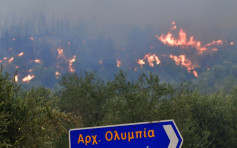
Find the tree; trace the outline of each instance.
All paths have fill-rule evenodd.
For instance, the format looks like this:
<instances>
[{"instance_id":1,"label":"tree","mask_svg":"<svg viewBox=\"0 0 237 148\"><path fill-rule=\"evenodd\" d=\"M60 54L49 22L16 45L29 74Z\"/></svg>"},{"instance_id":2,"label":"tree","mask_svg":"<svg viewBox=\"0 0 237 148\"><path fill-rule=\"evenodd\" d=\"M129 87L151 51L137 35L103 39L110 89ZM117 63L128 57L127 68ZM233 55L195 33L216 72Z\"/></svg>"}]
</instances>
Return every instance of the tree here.
<instances>
[{"instance_id":1,"label":"tree","mask_svg":"<svg viewBox=\"0 0 237 148\"><path fill-rule=\"evenodd\" d=\"M85 72L84 75L79 77L75 74L63 76L61 81L60 84L64 87L63 91L61 91L61 107L64 111L71 112L78 120L81 116L84 126L91 126L100 125L100 120L103 118L104 114L102 111L103 106L105 102L106 98L108 98L107 94L107 89L103 81L97 78L93 73L89 72Z\"/></svg>"},{"instance_id":2,"label":"tree","mask_svg":"<svg viewBox=\"0 0 237 148\"><path fill-rule=\"evenodd\" d=\"M15 103L14 118L14 122L10 131L14 140L14 146L23 147L52 147L56 145L57 140L59 140L63 134L67 133L68 128L71 121L70 115L60 111L58 107L58 99L50 90L43 88L33 88L28 91L22 93L20 97L16 99Z\"/></svg>"},{"instance_id":3,"label":"tree","mask_svg":"<svg viewBox=\"0 0 237 148\"><path fill-rule=\"evenodd\" d=\"M69 114L60 111L58 107L58 99L50 90L43 88L29 89L31 90L21 91L19 86L15 83L13 79L10 79L7 73L3 74L3 70L1 68L0 75L0 147L19 147L24 148L33 147L31 148L40 147L54 147L60 140L62 135L66 133L67 135L67 131L71 126L74 122Z\"/></svg>"},{"instance_id":4,"label":"tree","mask_svg":"<svg viewBox=\"0 0 237 148\"><path fill-rule=\"evenodd\" d=\"M14 121L12 120L14 117L14 113L11 111L15 109L13 108L15 107L14 100L17 96L17 95L19 88L14 82L14 80L11 80L8 73L3 74L3 69L1 66L0 73L0 147L8 147L12 146L12 137L10 133L9 132L9 128L10 130Z\"/></svg>"}]
</instances>

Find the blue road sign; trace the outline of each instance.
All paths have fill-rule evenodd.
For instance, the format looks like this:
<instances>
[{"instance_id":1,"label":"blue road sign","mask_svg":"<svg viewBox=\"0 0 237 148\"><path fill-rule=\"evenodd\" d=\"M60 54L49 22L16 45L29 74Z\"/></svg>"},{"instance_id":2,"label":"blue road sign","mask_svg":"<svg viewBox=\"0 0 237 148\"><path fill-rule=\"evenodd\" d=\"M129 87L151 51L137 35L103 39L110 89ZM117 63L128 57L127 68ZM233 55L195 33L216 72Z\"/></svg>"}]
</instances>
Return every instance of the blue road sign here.
<instances>
[{"instance_id":1,"label":"blue road sign","mask_svg":"<svg viewBox=\"0 0 237 148\"><path fill-rule=\"evenodd\" d=\"M183 139L174 121L172 120L167 120L165 121L149 122L129 124L117 125L111 126L95 127L89 128L71 129L69 132L69 147L72 148L130 148L180 148L183 142Z\"/></svg>"}]
</instances>

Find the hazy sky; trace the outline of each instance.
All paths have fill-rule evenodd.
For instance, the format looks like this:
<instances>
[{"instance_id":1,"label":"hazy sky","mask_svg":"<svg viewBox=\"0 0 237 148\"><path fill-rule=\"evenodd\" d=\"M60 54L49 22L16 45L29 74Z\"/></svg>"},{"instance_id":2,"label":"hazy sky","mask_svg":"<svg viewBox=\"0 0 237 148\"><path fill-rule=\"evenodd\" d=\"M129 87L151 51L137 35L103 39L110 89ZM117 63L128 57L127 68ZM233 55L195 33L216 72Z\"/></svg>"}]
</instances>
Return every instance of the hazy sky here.
<instances>
[{"instance_id":1,"label":"hazy sky","mask_svg":"<svg viewBox=\"0 0 237 148\"><path fill-rule=\"evenodd\" d=\"M34 17L42 14L51 20L52 16L56 18L67 18L71 23L86 22L98 22L99 26L128 24L134 24L141 26L150 25L162 29L171 24L171 21L175 21L179 24L195 32L203 30L204 34L208 30L217 31L221 35L231 33L237 29L237 0L225 0L227 1L219 0L0 0L0 24L14 20L22 21L27 20L33 20Z\"/></svg>"}]
</instances>

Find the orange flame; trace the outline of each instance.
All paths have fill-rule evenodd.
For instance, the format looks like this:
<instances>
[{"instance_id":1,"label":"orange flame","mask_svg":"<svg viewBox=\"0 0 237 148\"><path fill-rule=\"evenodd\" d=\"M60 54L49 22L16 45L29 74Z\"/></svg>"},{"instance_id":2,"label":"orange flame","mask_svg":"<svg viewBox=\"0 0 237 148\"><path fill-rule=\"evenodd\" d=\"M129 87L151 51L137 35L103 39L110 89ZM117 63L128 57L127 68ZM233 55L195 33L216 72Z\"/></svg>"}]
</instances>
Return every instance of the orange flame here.
<instances>
[{"instance_id":1,"label":"orange flame","mask_svg":"<svg viewBox=\"0 0 237 148\"><path fill-rule=\"evenodd\" d=\"M28 72L32 72L32 69L29 69Z\"/></svg>"},{"instance_id":2,"label":"orange flame","mask_svg":"<svg viewBox=\"0 0 237 148\"><path fill-rule=\"evenodd\" d=\"M33 79L34 79L35 76L33 75L29 75L25 77L21 80L24 82L28 83Z\"/></svg>"},{"instance_id":3,"label":"orange flame","mask_svg":"<svg viewBox=\"0 0 237 148\"><path fill-rule=\"evenodd\" d=\"M64 54L64 50L59 48L57 49L58 55L58 57L57 58L63 57L61 58L66 59Z\"/></svg>"},{"instance_id":4,"label":"orange flame","mask_svg":"<svg viewBox=\"0 0 237 148\"><path fill-rule=\"evenodd\" d=\"M119 68L121 65L121 61L119 60L117 60L117 67Z\"/></svg>"},{"instance_id":5,"label":"orange flame","mask_svg":"<svg viewBox=\"0 0 237 148\"><path fill-rule=\"evenodd\" d=\"M20 66L15 66L16 69L20 68L18 67Z\"/></svg>"},{"instance_id":6,"label":"orange flame","mask_svg":"<svg viewBox=\"0 0 237 148\"><path fill-rule=\"evenodd\" d=\"M174 25L169 29L174 30L177 28L176 24L177 23L173 21L171 24Z\"/></svg>"},{"instance_id":7,"label":"orange flame","mask_svg":"<svg viewBox=\"0 0 237 148\"><path fill-rule=\"evenodd\" d=\"M20 57L24 55L24 52L22 52L17 55Z\"/></svg>"},{"instance_id":8,"label":"orange flame","mask_svg":"<svg viewBox=\"0 0 237 148\"><path fill-rule=\"evenodd\" d=\"M143 59L139 59L137 63L139 64L142 69L143 65L145 65L145 63Z\"/></svg>"},{"instance_id":9,"label":"orange flame","mask_svg":"<svg viewBox=\"0 0 237 148\"><path fill-rule=\"evenodd\" d=\"M193 64L192 63L189 59L187 59L185 55L181 55L177 56L170 54L169 57L173 60L174 60L176 65L180 65L185 67L189 73L190 72L192 71L190 70L194 70L197 66ZM198 76L198 73L195 71L193 71L194 76Z\"/></svg>"},{"instance_id":10,"label":"orange flame","mask_svg":"<svg viewBox=\"0 0 237 148\"><path fill-rule=\"evenodd\" d=\"M0 64L2 61L3 60L0 60Z\"/></svg>"},{"instance_id":11,"label":"orange flame","mask_svg":"<svg viewBox=\"0 0 237 148\"><path fill-rule=\"evenodd\" d=\"M7 60L8 58L7 57L3 57L3 60Z\"/></svg>"},{"instance_id":12,"label":"orange flame","mask_svg":"<svg viewBox=\"0 0 237 148\"><path fill-rule=\"evenodd\" d=\"M31 35L30 40L32 40L33 42L34 38L33 35L32 37Z\"/></svg>"},{"instance_id":13,"label":"orange flame","mask_svg":"<svg viewBox=\"0 0 237 148\"><path fill-rule=\"evenodd\" d=\"M41 62L39 59L35 59L34 62L37 63L41 63Z\"/></svg>"},{"instance_id":14,"label":"orange flame","mask_svg":"<svg viewBox=\"0 0 237 148\"><path fill-rule=\"evenodd\" d=\"M12 57L8 60L9 64L14 60L14 57Z\"/></svg>"},{"instance_id":15,"label":"orange flame","mask_svg":"<svg viewBox=\"0 0 237 148\"><path fill-rule=\"evenodd\" d=\"M76 55L74 55L72 59L69 59L69 71L73 73L74 71L75 73L75 69L72 68L72 64L76 61Z\"/></svg>"},{"instance_id":16,"label":"orange flame","mask_svg":"<svg viewBox=\"0 0 237 148\"><path fill-rule=\"evenodd\" d=\"M197 77L198 77L198 75L197 71L194 70L193 73L194 76Z\"/></svg>"},{"instance_id":17,"label":"orange flame","mask_svg":"<svg viewBox=\"0 0 237 148\"><path fill-rule=\"evenodd\" d=\"M199 54L201 54L205 51L209 49L207 48L211 46L216 46L223 45L223 41L221 40L214 40L210 43L208 43L205 45L203 47L201 41L198 41L194 39L194 36L190 36L189 40L187 37L187 33L182 29L180 29L179 32L179 38L175 38L173 34L170 32L166 33L168 34L163 34L160 36L156 35L156 38L162 42L163 44L171 46L177 46L183 48L187 48L191 46L191 47L196 48L197 52L198 50ZM174 28L170 30L176 29L176 27L171 27Z\"/></svg>"},{"instance_id":18,"label":"orange flame","mask_svg":"<svg viewBox=\"0 0 237 148\"><path fill-rule=\"evenodd\" d=\"M60 74L57 70L55 73L56 80L57 78L58 80L61 75L61 72Z\"/></svg>"},{"instance_id":19,"label":"orange flame","mask_svg":"<svg viewBox=\"0 0 237 148\"><path fill-rule=\"evenodd\" d=\"M230 42L230 44L232 47L235 43L234 42Z\"/></svg>"},{"instance_id":20,"label":"orange flame","mask_svg":"<svg viewBox=\"0 0 237 148\"><path fill-rule=\"evenodd\" d=\"M16 83L17 81L18 83L18 75L15 75L14 79Z\"/></svg>"},{"instance_id":21,"label":"orange flame","mask_svg":"<svg viewBox=\"0 0 237 148\"><path fill-rule=\"evenodd\" d=\"M145 55L143 59L139 59L137 63L139 64L141 68L142 68L145 63L144 60L148 59L147 60L148 62L150 67L154 67L154 62L156 62L156 65L159 65L161 62L159 58L157 58L159 57L155 55L157 54L151 54L149 53Z\"/></svg>"}]
</instances>

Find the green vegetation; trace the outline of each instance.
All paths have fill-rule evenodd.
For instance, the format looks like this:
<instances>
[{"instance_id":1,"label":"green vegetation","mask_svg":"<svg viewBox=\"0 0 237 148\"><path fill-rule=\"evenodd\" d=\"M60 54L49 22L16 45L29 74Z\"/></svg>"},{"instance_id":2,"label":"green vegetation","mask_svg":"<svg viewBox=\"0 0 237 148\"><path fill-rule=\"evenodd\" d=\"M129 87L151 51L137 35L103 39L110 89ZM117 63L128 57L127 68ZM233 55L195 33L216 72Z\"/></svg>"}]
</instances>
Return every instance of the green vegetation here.
<instances>
[{"instance_id":1,"label":"green vegetation","mask_svg":"<svg viewBox=\"0 0 237 148\"><path fill-rule=\"evenodd\" d=\"M159 77L153 74L141 74L136 81L128 81L126 74L121 71L114 75L114 79L106 81L99 78L94 74L90 72L81 73L79 76L75 74L68 74L62 77L59 84L61 89L55 91L41 87L24 90L10 78L7 73L4 74L1 69L0 76L0 147L59 147L68 147L68 129L73 128L138 122L147 121L156 121L168 119L174 119L184 139L183 147L224 147L233 148L237 147L237 87L227 91L220 91L215 93L204 95L197 91L190 91L185 86L181 85L177 88L169 84L160 82Z\"/></svg>"}]
</instances>

